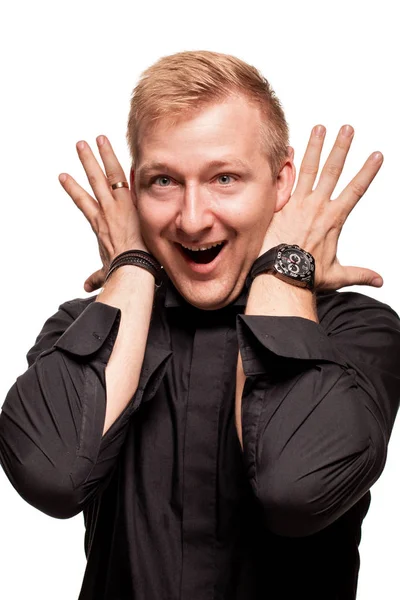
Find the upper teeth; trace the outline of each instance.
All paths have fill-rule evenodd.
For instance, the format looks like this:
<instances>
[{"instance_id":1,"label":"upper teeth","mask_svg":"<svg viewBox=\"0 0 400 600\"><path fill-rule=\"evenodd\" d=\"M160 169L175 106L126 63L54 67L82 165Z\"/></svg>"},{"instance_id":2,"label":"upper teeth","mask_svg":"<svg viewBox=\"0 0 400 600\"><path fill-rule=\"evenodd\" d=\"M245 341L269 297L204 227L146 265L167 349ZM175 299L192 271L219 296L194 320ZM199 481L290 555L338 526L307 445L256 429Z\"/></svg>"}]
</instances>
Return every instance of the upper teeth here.
<instances>
[{"instance_id":1,"label":"upper teeth","mask_svg":"<svg viewBox=\"0 0 400 600\"><path fill-rule=\"evenodd\" d=\"M219 242L205 247L201 247L199 248L186 246L182 244L181 244L183 247L192 251L200 251L207 250L213 247L219 246L219 245L223 244L223 242Z\"/></svg>"}]
</instances>

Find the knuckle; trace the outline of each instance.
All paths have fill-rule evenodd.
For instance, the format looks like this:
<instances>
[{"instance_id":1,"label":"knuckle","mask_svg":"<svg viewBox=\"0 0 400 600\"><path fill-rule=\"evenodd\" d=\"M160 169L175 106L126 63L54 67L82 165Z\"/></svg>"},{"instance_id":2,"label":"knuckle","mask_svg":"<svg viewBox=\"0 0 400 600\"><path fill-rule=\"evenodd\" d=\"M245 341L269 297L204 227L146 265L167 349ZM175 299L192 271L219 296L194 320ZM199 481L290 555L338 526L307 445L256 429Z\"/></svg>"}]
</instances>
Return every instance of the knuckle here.
<instances>
[{"instance_id":1,"label":"knuckle","mask_svg":"<svg viewBox=\"0 0 400 600\"><path fill-rule=\"evenodd\" d=\"M99 214L98 214L93 218L92 227L93 229L98 236L104 233L107 229L107 227L103 217Z\"/></svg>"},{"instance_id":2,"label":"knuckle","mask_svg":"<svg viewBox=\"0 0 400 600\"><path fill-rule=\"evenodd\" d=\"M344 142L339 139L334 146L338 149L342 151L347 152L349 147L349 143L346 141Z\"/></svg>"},{"instance_id":3,"label":"knuckle","mask_svg":"<svg viewBox=\"0 0 400 600\"><path fill-rule=\"evenodd\" d=\"M326 173L331 176L334 177L339 177L342 171L342 167L338 165L331 163L326 165Z\"/></svg>"},{"instance_id":4,"label":"knuckle","mask_svg":"<svg viewBox=\"0 0 400 600\"><path fill-rule=\"evenodd\" d=\"M97 236L103 241L104 241L109 238L109 233L110 233L108 228L104 222L102 222L97 229Z\"/></svg>"},{"instance_id":5,"label":"knuckle","mask_svg":"<svg viewBox=\"0 0 400 600\"><path fill-rule=\"evenodd\" d=\"M334 227L335 230L340 232L345 224L346 218L345 216L340 216L337 220Z\"/></svg>"},{"instance_id":6,"label":"knuckle","mask_svg":"<svg viewBox=\"0 0 400 600\"><path fill-rule=\"evenodd\" d=\"M331 230L334 231L341 230L347 218L347 214L343 211L338 212L340 213L333 214L332 220L331 223Z\"/></svg>"},{"instance_id":7,"label":"knuckle","mask_svg":"<svg viewBox=\"0 0 400 600\"><path fill-rule=\"evenodd\" d=\"M97 182L97 177L95 175L91 174L89 174L88 177L88 181L90 185L92 188L96 186Z\"/></svg>"},{"instance_id":8,"label":"knuckle","mask_svg":"<svg viewBox=\"0 0 400 600\"><path fill-rule=\"evenodd\" d=\"M124 176L119 172L115 171L107 171L106 174L108 180L110 184L111 185L120 181L125 180Z\"/></svg>"},{"instance_id":9,"label":"knuckle","mask_svg":"<svg viewBox=\"0 0 400 600\"><path fill-rule=\"evenodd\" d=\"M326 238L330 235L332 240L337 237L337 233L341 230L345 222L346 218L344 214L331 213L330 217L324 221L324 229L320 232L322 237Z\"/></svg>"},{"instance_id":10,"label":"knuckle","mask_svg":"<svg viewBox=\"0 0 400 600\"><path fill-rule=\"evenodd\" d=\"M107 223L104 219L101 219L97 221L96 227L97 231L97 235L103 239L109 236L110 232L110 230Z\"/></svg>"},{"instance_id":11,"label":"knuckle","mask_svg":"<svg viewBox=\"0 0 400 600\"><path fill-rule=\"evenodd\" d=\"M316 176L318 172L318 167L314 166L316 165L307 164L303 164L300 169L300 173L303 174Z\"/></svg>"},{"instance_id":12,"label":"knuckle","mask_svg":"<svg viewBox=\"0 0 400 600\"><path fill-rule=\"evenodd\" d=\"M73 196L73 199L76 205L81 211L86 216L84 217L88 218L87 213L87 206L86 197L84 193L78 193Z\"/></svg>"},{"instance_id":13,"label":"knuckle","mask_svg":"<svg viewBox=\"0 0 400 600\"><path fill-rule=\"evenodd\" d=\"M365 285L369 284L370 280L369 274L364 272L361 272L359 275L359 282L361 285Z\"/></svg>"},{"instance_id":14,"label":"knuckle","mask_svg":"<svg viewBox=\"0 0 400 600\"><path fill-rule=\"evenodd\" d=\"M351 189L354 194L358 197L362 197L366 191L366 187L361 184L357 182L353 182L351 186Z\"/></svg>"}]
</instances>

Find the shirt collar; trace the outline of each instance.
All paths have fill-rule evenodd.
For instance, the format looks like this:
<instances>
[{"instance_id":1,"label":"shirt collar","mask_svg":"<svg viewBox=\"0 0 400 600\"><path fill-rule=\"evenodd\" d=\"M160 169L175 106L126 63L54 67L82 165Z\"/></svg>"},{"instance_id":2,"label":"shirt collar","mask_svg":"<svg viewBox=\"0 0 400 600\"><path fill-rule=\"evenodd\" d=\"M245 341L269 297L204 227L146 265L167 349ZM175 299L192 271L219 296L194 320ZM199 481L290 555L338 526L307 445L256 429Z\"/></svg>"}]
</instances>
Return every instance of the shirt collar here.
<instances>
[{"instance_id":1,"label":"shirt collar","mask_svg":"<svg viewBox=\"0 0 400 600\"><path fill-rule=\"evenodd\" d=\"M179 307L191 306L182 296L177 290L169 278L170 277L165 276L164 284L166 288L165 293L164 305L166 308ZM245 284L242 290L238 297L230 304L227 306L232 306L245 307L247 302L248 293L248 289Z\"/></svg>"}]
</instances>

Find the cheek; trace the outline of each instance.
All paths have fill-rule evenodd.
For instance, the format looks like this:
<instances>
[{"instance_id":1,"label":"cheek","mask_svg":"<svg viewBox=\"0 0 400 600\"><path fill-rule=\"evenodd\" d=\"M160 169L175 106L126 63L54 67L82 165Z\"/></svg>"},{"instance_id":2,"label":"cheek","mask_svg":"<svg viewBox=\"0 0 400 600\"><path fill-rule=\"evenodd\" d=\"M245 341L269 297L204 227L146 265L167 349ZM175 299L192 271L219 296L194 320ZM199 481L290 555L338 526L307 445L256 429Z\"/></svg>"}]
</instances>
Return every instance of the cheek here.
<instances>
[{"instance_id":1,"label":"cheek","mask_svg":"<svg viewBox=\"0 0 400 600\"><path fill-rule=\"evenodd\" d=\"M148 237L154 237L158 235L165 225L165 217L164 212L161 207L157 206L145 199L138 202L137 208L140 227L142 235Z\"/></svg>"},{"instance_id":2,"label":"cheek","mask_svg":"<svg viewBox=\"0 0 400 600\"><path fill-rule=\"evenodd\" d=\"M257 202L252 201L237 207L232 207L226 217L227 222L231 223L240 233L249 234L265 233L274 213L274 204L263 199Z\"/></svg>"}]
</instances>

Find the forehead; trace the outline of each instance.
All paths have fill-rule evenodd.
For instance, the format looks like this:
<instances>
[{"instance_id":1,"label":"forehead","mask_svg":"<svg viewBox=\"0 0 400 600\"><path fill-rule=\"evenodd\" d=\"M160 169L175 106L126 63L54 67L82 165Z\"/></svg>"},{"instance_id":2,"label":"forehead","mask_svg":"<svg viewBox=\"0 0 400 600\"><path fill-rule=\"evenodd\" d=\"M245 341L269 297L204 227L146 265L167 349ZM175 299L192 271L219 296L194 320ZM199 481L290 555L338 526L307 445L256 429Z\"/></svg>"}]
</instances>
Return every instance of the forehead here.
<instances>
[{"instance_id":1,"label":"forehead","mask_svg":"<svg viewBox=\"0 0 400 600\"><path fill-rule=\"evenodd\" d=\"M168 119L161 119L150 126L143 126L138 138L138 161L135 168L139 168L146 163L155 162L178 161L182 160L186 162L207 160L207 162L220 160L222 156L228 156L232 159L251 161L256 159L261 152L261 119L258 107L242 96L230 96L226 100L207 104L189 115L179 119L172 125Z\"/></svg>"}]
</instances>

